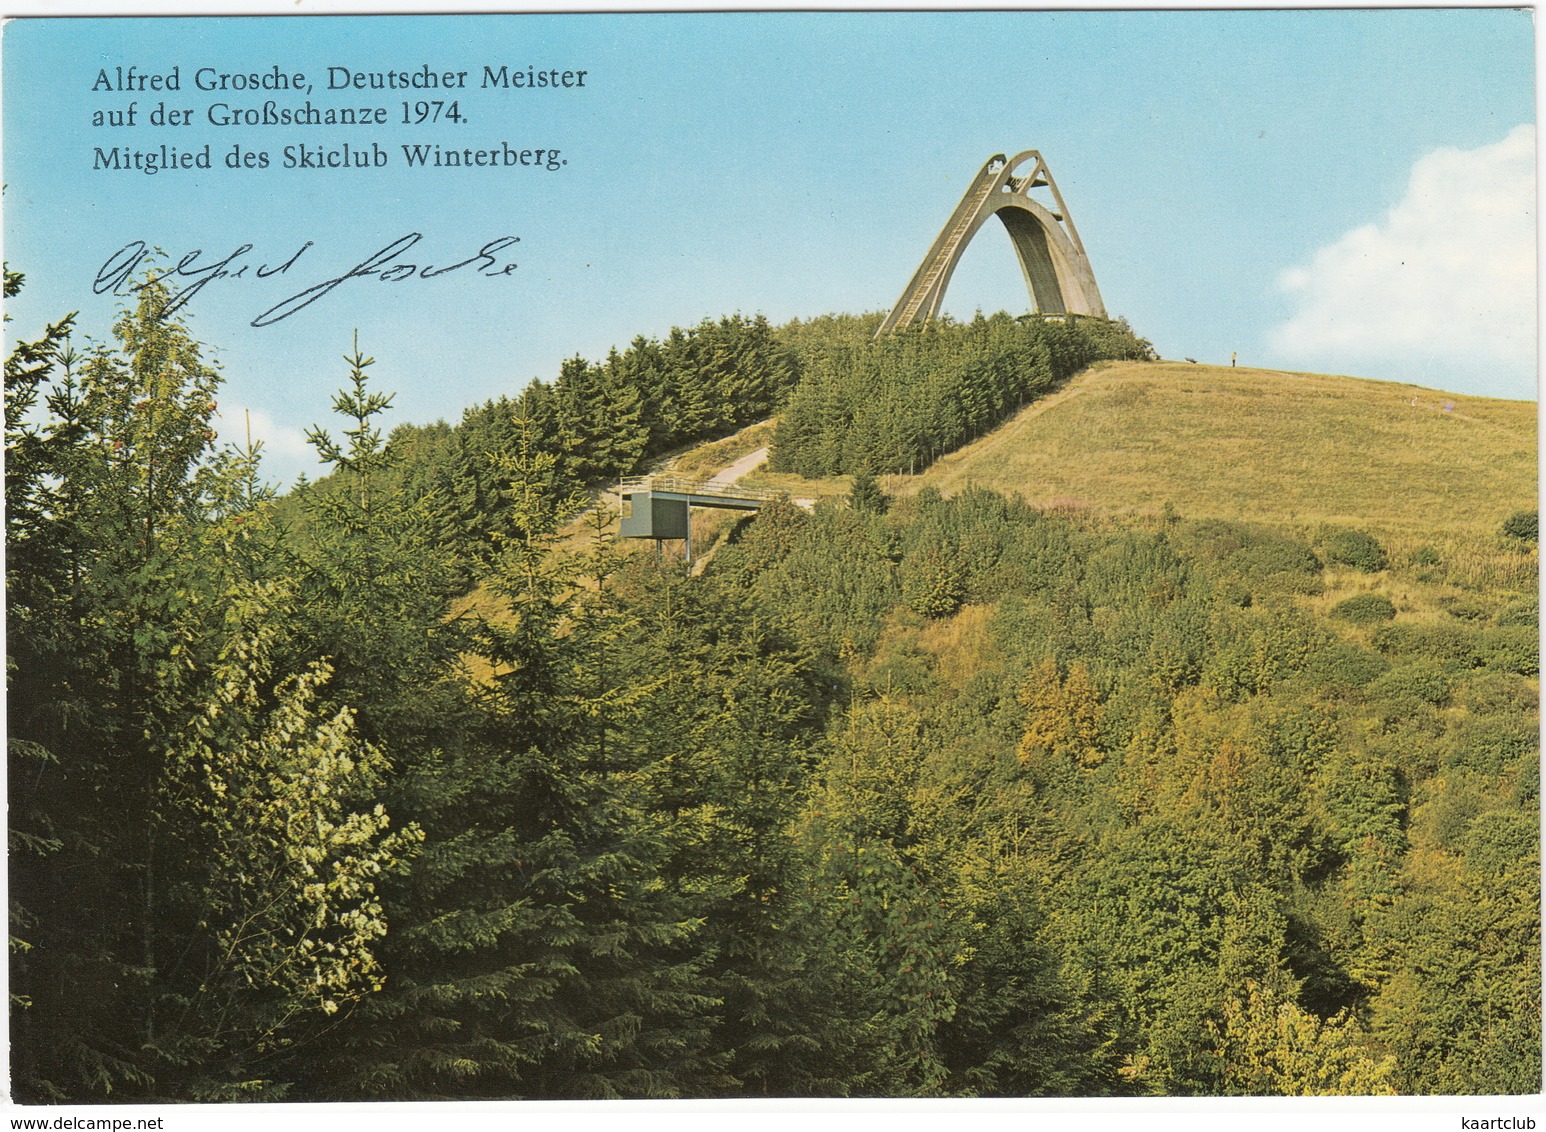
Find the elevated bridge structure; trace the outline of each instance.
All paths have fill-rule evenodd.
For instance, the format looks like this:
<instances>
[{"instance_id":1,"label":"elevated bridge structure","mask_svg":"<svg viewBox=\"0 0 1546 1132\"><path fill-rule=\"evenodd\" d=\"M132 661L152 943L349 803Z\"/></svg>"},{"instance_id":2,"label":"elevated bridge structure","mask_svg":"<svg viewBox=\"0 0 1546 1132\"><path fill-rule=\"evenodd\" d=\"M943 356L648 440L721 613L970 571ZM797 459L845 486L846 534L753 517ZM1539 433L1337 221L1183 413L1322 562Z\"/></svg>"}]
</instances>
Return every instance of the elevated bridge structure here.
<instances>
[{"instance_id":1,"label":"elevated bridge structure","mask_svg":"<svg viewBox=\"0 0 1546 1132\"><path fill-rule=\"evenodd\" d=\"M990 217L997 216L1009 234L1035 311L1044 315L1083 315L1108 317L1089 260L1065 203L1041 154L1031 149L1007 158L999 153L988 160L970 184L896 304L876 333L877 338L937 316L952 274L968 244ZM1032 191L1045 189L1045 200L1032 196Z\"/></svg>"},{"instance_id":2,"label":"elevated bridge structure","mask_svg":"<svg viewBox=\"0 0 1546 1132\"><path fill-rule=\"evenodd\" d=\"M626 479L619 484L618 491L622 501L620 538L653 538L659 543L668 540L684 540L688 562L692 559L690 511L693 507L716 508L752 512L784 495L779 492L667 474Z\"/></svg>"}]
</instances>

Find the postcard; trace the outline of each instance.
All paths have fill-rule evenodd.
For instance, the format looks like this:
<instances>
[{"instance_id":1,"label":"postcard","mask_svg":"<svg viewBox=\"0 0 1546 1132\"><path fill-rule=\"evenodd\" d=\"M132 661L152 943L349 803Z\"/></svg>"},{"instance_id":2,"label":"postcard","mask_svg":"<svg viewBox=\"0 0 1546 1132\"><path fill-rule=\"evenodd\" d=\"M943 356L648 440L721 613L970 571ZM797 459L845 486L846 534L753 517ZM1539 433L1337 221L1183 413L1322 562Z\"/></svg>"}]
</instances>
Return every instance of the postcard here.
<instances>
[{"instance_id":1,"label":"postcard","mask_svg":"<svg viewBox=\"0 0 1546 1132\"><path fill-rule=\"evenodd\" d=\"M538 1115L555 1100L627 1105L831 1106L918 1099L991 1118L1131 1123L1164 1098L1211 1097L1201 1120L1315 1111L1317 1119L1519 1129L1540 1107L1536 143L1532 12L1506 10L722 11L15 18L3 27L11 1097L17 1114L207 1106L452 1101ZM1389 1108L1440 1094L1458 1108Z\"/></svg>"}]
</instances>

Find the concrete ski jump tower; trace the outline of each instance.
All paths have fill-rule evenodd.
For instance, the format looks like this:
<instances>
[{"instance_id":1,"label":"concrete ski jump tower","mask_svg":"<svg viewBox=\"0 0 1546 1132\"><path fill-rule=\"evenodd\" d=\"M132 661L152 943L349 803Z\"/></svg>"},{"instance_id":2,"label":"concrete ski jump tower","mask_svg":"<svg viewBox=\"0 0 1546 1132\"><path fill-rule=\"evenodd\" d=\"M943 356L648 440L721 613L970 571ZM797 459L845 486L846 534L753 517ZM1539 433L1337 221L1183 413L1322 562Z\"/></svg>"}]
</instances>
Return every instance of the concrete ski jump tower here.
<instances>
[{"instance_id":1,"label":"concrete ski jump tower","mask_svg":"<svg viewBox=\"0 0 1546 1132\"><path fill-rule=\"evenodd\" d=\"M1047 315L1071 314L1107 317L1088 258L1063 200L1043 158L1036 150L1027 150L1008 160L1001 154L991 157L973 180L898 301L877 332L878 337L937 315L952 273L968 243L990 216L997 215L1007 230L1021 266L1034 310ZM1043 188L1050 190L1050 204L1032 198L1030 191ZM1028 174L1016 176L1017 169L1033 161Z\"/></svg>"}]
</instances>

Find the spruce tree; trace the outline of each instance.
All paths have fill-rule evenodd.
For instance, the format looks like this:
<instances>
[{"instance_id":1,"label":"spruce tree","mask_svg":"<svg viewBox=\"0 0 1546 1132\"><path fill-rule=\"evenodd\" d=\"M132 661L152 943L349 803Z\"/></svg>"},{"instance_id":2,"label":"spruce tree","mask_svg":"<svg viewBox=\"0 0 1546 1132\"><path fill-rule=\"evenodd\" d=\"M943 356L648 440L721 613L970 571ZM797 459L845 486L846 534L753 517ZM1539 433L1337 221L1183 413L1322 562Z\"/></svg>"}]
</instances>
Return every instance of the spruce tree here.
<instances>
[{"instance_id":1,"label":"spruce tree","mask_svg":"<svg viewBox=\"0 0 1546 1132\"><path fill-rule=\"evenodd\" d=\"M10 484L28 504L15 511L12 549L41 570L11 596L12 648L26 661L10 673L12 750L36 763L11 797L26 842L51 852L15 858L12 890L23 911L26 948L13 967L13 988L29 1004L17 1014L14 1046L17 1093L34 1100L195 1099L280 1085L274 1058L367 984L376 930L355 933L349 922L371 923L374 876L394 855L385 812L353 809L371 774L342 716L321 724L309 703L314 677L287 684L266 643L286 636L289 617L268 552L274 547L252 453L216 452L211 428L219 379L180 317L166 315L167 288L148 278L114 327L114 339L82 359L55 349L62 374L47 394L48 419L35 430L8 420L8 442L47 459L47 478ZM354 877L309 904L319 936L291 935L306 871L336 868ZM342 842L294 825L302 780L331 796L310 811L344 835ZM308 970L337 995L317 998L295 981L322 937L357 965L346 969L318 956ZM259 909L289 908L274 920Z\"/></svg>"}]
</instances>

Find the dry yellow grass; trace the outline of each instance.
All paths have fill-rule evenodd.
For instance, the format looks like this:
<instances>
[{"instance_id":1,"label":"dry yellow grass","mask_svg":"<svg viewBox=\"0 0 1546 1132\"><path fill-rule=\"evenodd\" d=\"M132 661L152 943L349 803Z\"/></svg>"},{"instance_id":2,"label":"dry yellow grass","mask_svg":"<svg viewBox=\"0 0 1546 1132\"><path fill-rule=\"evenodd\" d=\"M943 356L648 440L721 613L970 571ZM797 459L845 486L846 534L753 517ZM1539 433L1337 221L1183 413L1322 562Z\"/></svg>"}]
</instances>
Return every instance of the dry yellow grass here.
<instances>
[{"instance_id":1,"label":"dry yellow grass","mask_svg":"<svg viewBox=\"0 0 1546 1132\"><path fill-rule=\"evenodd\" d=\"M1161 362L1107 364L1088 371L988 436L944 458L918 477L892 477L887 489L906 494L929 485L948 495L974 484L1021 496L1037 505L1081 503L1107 514L1153 514L1169 504L1185 517L1217 517L1307 528L1322 523L1362 526L1402 540L1490 538L1512 511L1535 506L1537 474L1536 404L1450 394L1414 386L1344 377Z\"/></svg>"},{"instance_id":2,"label":"dry yellow grass","mask_svg":"<svg viewBox=\"0 0 1546 1132\"><path fill-rule=\"evenodd\" d=\"M998 657L990 626L994 607L990 605L965 605L952 617L927 622L919 636L919 645L934 657L936 673L950 686L957 691L964 689L973 677Z\"/></svg>"}]
</instances>

